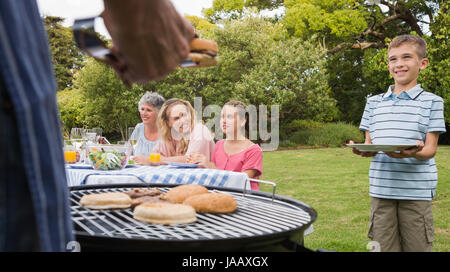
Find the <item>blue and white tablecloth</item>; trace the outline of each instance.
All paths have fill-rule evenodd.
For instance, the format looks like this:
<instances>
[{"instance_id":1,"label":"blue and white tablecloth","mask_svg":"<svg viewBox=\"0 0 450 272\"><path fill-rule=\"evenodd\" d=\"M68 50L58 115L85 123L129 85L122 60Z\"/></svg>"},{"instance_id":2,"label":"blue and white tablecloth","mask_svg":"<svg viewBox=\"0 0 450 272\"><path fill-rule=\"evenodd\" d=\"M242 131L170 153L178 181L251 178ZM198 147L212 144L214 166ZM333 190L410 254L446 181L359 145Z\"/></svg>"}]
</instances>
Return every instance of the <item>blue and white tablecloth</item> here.
<instances>
[{"instance_id":1,"label":"blue and white tablecloth","mask_svg":"<svg viewBox=\"0 0 450 272\"><path fill-rule=\"evenodd\" d=\"M66 166L66 170L67 182L69 186L74 186L96 184L131 183L137 183L142 182L150 184L154 183L161 184L197 184L201 185L225 187L243 189L245 183L248 178L247 174L243 173L204 168L176 168L166 165L164 166L145 166L125 168L121 170L111 170L107 171L101 170L87 169L71 168L71 166ZM247 189L251 188L248 181L247 183Z\"/></svg>"}]
</instances>

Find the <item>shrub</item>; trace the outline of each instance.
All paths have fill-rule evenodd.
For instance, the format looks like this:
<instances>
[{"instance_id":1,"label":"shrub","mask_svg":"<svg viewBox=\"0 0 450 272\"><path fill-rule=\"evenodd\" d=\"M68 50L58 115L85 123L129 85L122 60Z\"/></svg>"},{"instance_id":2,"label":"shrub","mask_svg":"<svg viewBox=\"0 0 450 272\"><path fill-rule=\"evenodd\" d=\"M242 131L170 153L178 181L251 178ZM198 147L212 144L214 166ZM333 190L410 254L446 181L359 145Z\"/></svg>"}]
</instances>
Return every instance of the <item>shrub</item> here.
<instances>
[{"instance_id":1,"label":"shrub","mask_svg":"<svg viewBox=\"0 0 450 272\"><path fill-rule=\"evenodd\" d=\"M296 132L290 137L290 141L298 144L305 145L317 146L338 147L346 143L350 140L357 142L363 142L364 138L363 133L359 129L359 128L350 124L342 122L336 123L328 123L319 128L314 129L309 129L301 130Z\"/></svg>"},{"instance_id":2,"label":"shrub","mask_svg":"<svg viewBox=\"0 0 450 272\"><path fill-rule=\"evenodd\" d=\"M294 142L289 141L291 140L282 140L284 141L280 141L279 146L280 147L289 148L293 148L297 147L297 144Z\"/></svg>"},{"instance_id":3,"label":"shrub","mask_svg":"<svg viewBox=\"0 0 450 272\"><path fill-rule=\"evenodd\" d=\"M85 127L85 121L82 112L86 102L83 97L81 92L76 89L66 89L57 93L57 99L59 110L60 117L62 124L63 134L68 137L71 128L76 127Z\"/></svg>"},{"instance_id":4,"label":"shrub","mask_svg":"<svg viewBox=\"0 0 450 272\"><path fill-rule=\"evenodd\" d=\"M311 120L294 120L287 124L281 124L280 129L280 139L285 140L289 139L291 135L292 135L297 132L307 130L318 129L324 126L326 123L319 122Z\"/></svg>"}]
</instances>

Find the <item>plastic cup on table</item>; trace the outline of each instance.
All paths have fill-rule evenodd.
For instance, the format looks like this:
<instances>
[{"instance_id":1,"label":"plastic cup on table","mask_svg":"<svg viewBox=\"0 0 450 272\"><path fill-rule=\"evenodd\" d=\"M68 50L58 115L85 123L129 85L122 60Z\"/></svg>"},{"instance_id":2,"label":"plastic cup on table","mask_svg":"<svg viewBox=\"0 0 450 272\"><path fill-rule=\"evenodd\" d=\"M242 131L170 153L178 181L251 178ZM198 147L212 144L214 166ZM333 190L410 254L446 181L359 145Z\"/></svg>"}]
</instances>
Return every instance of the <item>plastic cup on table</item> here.
<instances>
[{"instance_id":1,"label":"plastic cup on table","mask_svg":"<svg viewBox=\"0 0 450 272\"><path fill-rule=\"evenodd\" d=\"M150 164L153 165L160 165L160 158L161 160L160 154L156 153L151 153L149 156Z\"/></svg>"},{"instance_id":2,"label":"plastic cup on table","mask_svg":"<svg viewBox=\"0 0 450 272\"><path fill-rule=\"evenodd\" d=\"M71 147L67 146L65 147L64 148L64 158L66 163L71 164L76 163L77 161L77 152L75 148L76 147Z\"/></svg>"}]
</instances>

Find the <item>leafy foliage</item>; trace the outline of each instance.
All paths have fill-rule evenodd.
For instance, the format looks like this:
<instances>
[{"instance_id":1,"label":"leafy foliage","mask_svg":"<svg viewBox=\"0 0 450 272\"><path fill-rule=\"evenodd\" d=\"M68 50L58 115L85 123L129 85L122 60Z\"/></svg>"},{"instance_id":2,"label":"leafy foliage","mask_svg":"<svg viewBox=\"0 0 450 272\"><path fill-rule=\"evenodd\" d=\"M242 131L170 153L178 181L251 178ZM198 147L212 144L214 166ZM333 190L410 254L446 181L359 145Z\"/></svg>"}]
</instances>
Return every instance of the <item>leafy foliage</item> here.
<instances>
[{"instance_id":1,"label":"leafy foliage","mask_svg":"<svg viewBox=\"0 0 450 272\"><path fill-rule=\"evenodd\" d=\"M363 133L359 129L359 128L353 125L341 122L336 123L329 123L325 124L319 128L315 129L300 130L296 132L290 137L290 141L297 144L315 146L337 147L341 146L346 143L350 140L357 142L363 142L364 138Z\"/></svg>"},{"instance_id":2,"label":"leafy foliage","mask_svg":"<svg viewBox=\"0 0 450 272\"><path fill-rule=\"evenodd\" d=\"M85 65L78 73L73 86L81 92L82 99L87 102L83 104L82 115L86 126L91 127L102 127L105 133L119 133L124 140L127 128L139 122L138 107L138 102L143 93L143 88L136 85L132 88L128 88L123 84L110 67L89 57Z\"/></svg>"},{"instance_id":3,"label":"leafy foliage","mask_svg":"<svg viewBox=\"0 0 450 272\"><path fill-rule=\"evenodd\" d=\"M213 30L217 29L218 27L217 25L213 24L206 20L206 19L195 16L186 16L186 19L188 19L194 27L196 32L201 38L206 39L212 35Z\"/></svg>"},{"instance_id":4,"label":"leafy foliage","mask_svg":"<svg viewBox=\"0 0 450 272\"><path fill-rule=\"evenodd\" d=\"M68 46L72 38L67 29L61 28L57 17L50 23L49 34L60 91L67 88L60 96L61 115L65 125L101 126L111 133L120 133L127 126L133 125L139 121L136 109L137 101L144 91L155 91L167 98L178 97L193 102L194 97L202 97L203 107L214 104L220 106L231 99L238 99L252 105L280 105L280 127L286 130L285 136L293 131L288 129L296 120L309 120L313 122L343 121L358 124L366 101L366 97L384 92L393 81L387 69L386 48L392 38L400 34L415 33L427 39L430 66L420 74L419 81L426 90L437 94L444 98L446 123L450 121L449 58L448 30L449 24L449 4L443 0L424 1L420 0L402 1L380 0L378 5L374 5L374 1L352 0L234 0L230 1L214 0L212 8L203 10L205 17L187 16L201 38L216 40L219 46L219 64L213 67L198 69L177 69L164 80L128 89L123 86L110 69L91 60L76 62L83 59ZM262 13L284 7L284 15L275 19ZM65 76L72 77L76 74L75 87ZM86 63L89 67L79 70ZM75 62L64 62L70 59ZM56 51L63 48L64 52Z\"/></svg>"},{"instance_id":5,"label":"leafy foliage","mask_svg":"<svg viewBox=\"0 0 450 272\"><path fill-rule=\"evenodd\" d=\"M57 81L58 90L63 90L72 86L72 80L74 75L82 66L83 57L80 50L77 47L74 41L71 29L61 25L64 19L59 17L49 16L44 18L45 27L47 32L52 58L53 65Z\"/></svg>"},{"instance_id":6,"label":"leafy foliage","mask_svg":"<svg viewBox=\"0 0 450 272\"><path fill-rule=\"evenodd\" d=\"M209 21L213 23L217 23L225 19L241 19L244 15L246 13L246 9L255 9L259 11L264 10L272 10L277 8L283 5L284 0L214 0L212 8L203 9L203 14Z\"/></svg>"},{"instance_id":7,"label":"leafy foliage","mask_svg":"<svg viewBox=\"0 0 450 272\"><path fill-rule=\"evenodd\" d=\"M450 67L450 44L449 40L450 26L450 5L447 1L441 4L441 8L438 15L435 19L435 23L430 28L432 34L430 37L426 37L428 44L428 57L430 60L430 66L421 74L421 79L425 88L438 95L444 99L444 114L446 122L450 124L450 73L449 75Z\"/></svg>"},{"instance_id":8,"label":"leafy foliage","mask_svg":"<svg viewBox=\"0 0 450 272\"><path fill-rule=\"evenodd\" d=\"M288 39L280 24L274 24L264 19L250 16L238 21L228 21L223 28L215 29L213 38L219 46L220 63L214 67L203 69L179 69L164 80L150 84L148 88L155 90L166 97L177 97L186 99L192 102L194 97L202 97L204 106L213 104L221 106L231 99L237 99L253 105L280 105L281 122L287 122L293 119L303 118L324 121L332 121L336 114L335 105L335 100L331 98L326 78L324 50L299 39Z\"/></svg>"},{"instance_id":9,"label":"leafy foliage","mask_svg":"<svg viewBox=\"0 0 450 272\"><path fill-rule=\"evenodd\" d=\"M286 13L283 22L291 35L304 38L308 38L314 34L318 34L322 37L329 39L336 38L351 37L357 35L367 27L367 23L366 18L368 14L365 9L354 0L286 0L284 4L286 8Z\"/></svg>"},{"instance_id":10,"label":"leafy foliage","mask_svg":"<svg viewBox=\"0 0 450 272\"><path fill-rule=\"evenodd\" d=\"M86 102L81 91L76 89L65 89L57 93L57 97L58 105L60 110L60 114L61 120L63 124L63 134L68 137L70 133L70 129L74 127L85 127L86 123L83 112Z\"/></svg>"}]
</instances>

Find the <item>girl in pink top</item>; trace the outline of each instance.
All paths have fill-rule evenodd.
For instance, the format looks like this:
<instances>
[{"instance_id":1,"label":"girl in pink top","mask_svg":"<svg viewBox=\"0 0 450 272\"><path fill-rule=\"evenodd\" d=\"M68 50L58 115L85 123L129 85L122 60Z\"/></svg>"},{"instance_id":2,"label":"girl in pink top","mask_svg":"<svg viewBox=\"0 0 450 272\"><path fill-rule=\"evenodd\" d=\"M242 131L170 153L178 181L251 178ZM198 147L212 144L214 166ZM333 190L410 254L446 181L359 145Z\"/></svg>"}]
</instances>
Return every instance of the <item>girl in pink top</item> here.
<instances>
[{"instance_id":1,"label":"girl in pink top","mask_svg":"<svg viewBox=\"0 0 450 272\"><path fill-rule=\"evenodd\" d=\"M259 145L255 144L245 137L246 126L248 129L248 117L246 117L246 106L243 102L237 101L230 101L223 106L221 114L221 122L222 129L226 135L226 139L217 142L212 156L209 162L206 158L198 155L193 161L206 167L245 173L251 178L258 179L262 173L262 161L263 155L262 150ZM259 184L255 182L251 182L251 190L259 190Z\"/></svg>"},{"instance_id":2,"label":"girl in pink top","mask_svg":"<svg viewBox=\"0 0 450 272\"><path fill-rule=\"evenodd\" d=\"M189 154L200 154L210 159L215 146L213 138L207 127L200 123L194 124L194 110L189 102L181 99L174 98L166 101L163 105L159 113L158 120L158 126L162 140L153 149L152 153L159 153L161 156L161 161L180 162L186 162Z\"/></svg>"}]
</instances>

